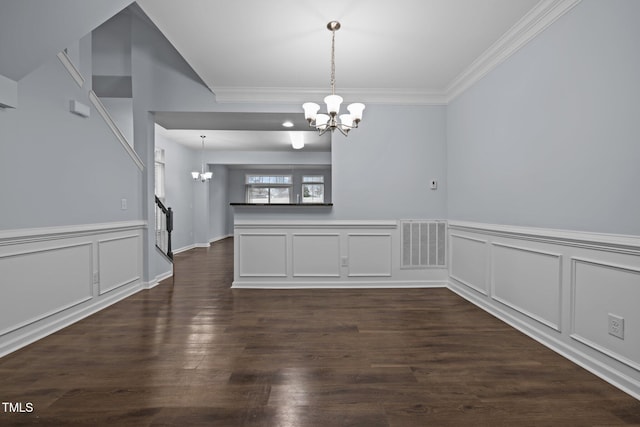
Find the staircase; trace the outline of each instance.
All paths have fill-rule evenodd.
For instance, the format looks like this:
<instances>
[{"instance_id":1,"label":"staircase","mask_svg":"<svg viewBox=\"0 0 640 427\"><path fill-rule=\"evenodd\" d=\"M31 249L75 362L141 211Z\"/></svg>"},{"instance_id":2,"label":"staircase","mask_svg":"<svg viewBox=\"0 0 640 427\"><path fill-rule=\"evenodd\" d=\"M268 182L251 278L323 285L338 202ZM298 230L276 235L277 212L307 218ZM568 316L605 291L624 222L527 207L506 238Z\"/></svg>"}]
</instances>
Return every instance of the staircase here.
<instances>
[{"instance_id":1,"label":"staircase","mask_svg":"<svg viewBox=\"0 0 640 427\"><path fill-rule=\"evenodd\" d=\"M156 195L155 200L155 237L156 247L171 261L173 261L173 254L171 246L171 235L173 228L173 212L170 207L166 207L160 199Z\"/></svg>"}]
</instances>

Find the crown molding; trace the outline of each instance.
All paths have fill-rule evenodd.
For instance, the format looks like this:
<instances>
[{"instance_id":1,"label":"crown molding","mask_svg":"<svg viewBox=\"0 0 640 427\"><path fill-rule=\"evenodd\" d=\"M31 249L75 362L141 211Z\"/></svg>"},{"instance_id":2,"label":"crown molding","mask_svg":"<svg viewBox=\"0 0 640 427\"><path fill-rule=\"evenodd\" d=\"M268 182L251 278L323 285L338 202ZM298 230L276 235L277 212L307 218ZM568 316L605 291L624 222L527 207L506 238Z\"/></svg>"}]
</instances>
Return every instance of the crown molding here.
<instances>
[{"instance_id":1,"label":"crown molding","mask_svg":"<svg viewBox=\"0 0 640 427\"><path fill-rule=\"evenodd\" d=\"M524 46L558 19L577 5L582 0L542 0L482 54L465 70L449 84L446 90L446 103L450 102L467 89Z\"/></svg>"},{"instance_id":2,"label":"crown molding","mask_svg":"<svg viewBox=\"0 0 640 427\"><path fill-rule=\"evenodd\" d=\"M368 88L340 89L339 94L348 102L360 102L372 104L429 105L446 105L516 52L566 13L575 7L582 0L541 0L524 16L476 59L441 92L428 92L416 89L392 89ZM299 104L314 100L320 102L328 93L327 88L251 87L218 87L211 89L219 103L276 103Z\"/></svg>"},{"instance_id":3,"label":"crown molding","mask_svg":"<svg viewBox=\"0 0 640 427\"><path fill-rule=\"evenodd\" d=\"M309 88L257 87L220 87L211 89L219 103L276 103L299 104L310 101L322 102L323 98L329 94L329 89ZM447 97L445 93L439 93L427 92L414 89L391 89L360 88L356 89L340 89L339 94L344 98L346 103L353 102L360 102L374 104L440 105L446 104Z\"/></svg>"}]
</instances>

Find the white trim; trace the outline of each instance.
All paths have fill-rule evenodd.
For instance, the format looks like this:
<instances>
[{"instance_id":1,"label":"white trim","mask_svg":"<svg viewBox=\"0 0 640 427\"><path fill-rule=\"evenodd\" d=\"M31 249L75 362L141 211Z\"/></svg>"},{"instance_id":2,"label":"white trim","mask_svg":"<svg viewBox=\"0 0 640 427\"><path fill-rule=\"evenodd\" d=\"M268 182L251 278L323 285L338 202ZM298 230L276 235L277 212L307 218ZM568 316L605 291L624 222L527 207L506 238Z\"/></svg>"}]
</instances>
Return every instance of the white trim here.
<instances>
[{"instance_id":1,"label":"white trim","mask_svg":"<svg viewBox=\"0 0 640 427\"><path fill-rule=\"evenodd\" d=\"M108 288L103 290L101 287L99 291L99 296L101 296L114 291L115 290L122 287L139 281L140 277L141 276L136 276L132 278L131 278L119 283L115 284Z\"/></svg>"},{"instance_id":2,"label":"white trim","mask_svg":"<svg viewBox=\"0 0 640 427\"><path fill-rule=\"evenodd\" d=\"M640 236L598 233L479 223L450 220L449 224L450 236L458 231L468 233L470 238L489 237L490 248L505 247L554 257L560 259L559 277L561 281L559 299L559 328L555 329L513 305L506 305L497 298L481 294L465 285L449 274L449 289L561 355L636 398L640 399L640 364L612 348L605 348L601 343L593 342L591 338L579 335L575 329L575 270L576 262L584 262L616 268L635 273L640 272L640 268L637 264L640 253ZM517 246L503 239L518 240ZM565 258L570 260L569 266Z\"/></svg>"},{"instance_id":3,"label":"white trim","mask_svg":"<svg viewBox=\"0 0 640 427\"><path fill-rule=\"evenodd\" d=\"M141 285L137 284L126 288L95 300L96 302L72 311L51 322L41 325L35 329L12 336L11 340L0 344L0 358L56 332L102 310L136 293L142 289Z\"/></svg>"},{"instance_id":4,"label":"white trim","mask_svg":"<svg viewBox=\"0 0 640 427\"><path fill-rule=\"evenodd\" d=\"M488 251L492 248L488 245L489 241L485 239L479 239L459 234L454 234L449 231L449 249L447 254L449 257L449 278L461 283L462 284L485 296L489 296L489 292L487 289L483 289L453 274L453 270L454 266L453 261L453 238L465 240L485 245L486 251ZM489 264L489 253L485 251L485 262L487 271L491 268ZM485 286L489 287L486 282L486 277L485 280Z\"/></svg>"},{"instance_id":5,"label":"white trim","mask_svg":"<svg viewBox=\"0 0 640 427\"><path fill-rule=\"evenodd\" d=\"M634 255L640 255L640 236L600 233L531 227L491 224L461 221L449 220L449 229L483 233L505 237L556 244L622 253L626 253Z\"/></svg>"},{"instance_id":6,"label":"white trim","mask_svg":"<svg viewBox=\"0 0 640 427\"><path fill-rule=\"evenodd\" d=\"M212 244L219 241L232 237L234 237L234 234L227 234L225 235L220 236L213 238L212 237L209 241L209 244Z\"/></svg>"},{"instance_id":7,"label":"white trim","mask_svg":"<svg viewBox=\"0 0 640 427\"><path fill-rule=\"evenodd\" d=\"M140 171L144 171L144 165L142 161L120 130L98 97L93 90L89 90L89 98L92 103L100 115L118 140L134 162Z\"/></svg>"},{"instance_id":8,"label":"white trim","mask_svg":"<svg viewBox=\"0 0 640 427\"><path fill-rule=\"evenodd\" d=\"M457 282L458 282L463 285L474 291L479 293L486 297L489 297L489 293L485 290L478 287L452 274L450 274L450 279L452 279Z\"/></svg>"},{"instance_id":9,"label":"white trim","mask_svg":"<svg viewBox=\"0 0 640 427\"><path fill-rule=\"evenodd\" d=\"M450 279L454 280L485 296L489 296L488 290L479 287L453 274L454 265L453 250L454 245L453 242L453 238L457 238L482 244L485 249L484 257L486 271L485 272L485 276L483 279L486 287L488 280L486 276L489 272L491 267L489 266L490 256L486 251L490 250L490 246L488 244L488 240L484 239L475 238L463 235L455 234L449 232L449 241L448 258L449 266L448 270Z\"/></svg>"},{"instance_id":10,"label":"white trim","mask_svg":"<svg viewBox=\"0 0 640 427\"><path fill-rule=\"evenodd\" d=\"M159 274L152 280L143 284L143 288L148 290L153 288L160 284L160 282L169 278L173 276L173 270L170 270L170 271Z\"/></svg>"},{"instance_id":11,"label":"white trim","mask_svg":"<svg viewBox=\"0 0 640 427\"><path fill-rule=\"evenodd\" d=\"M351 220L334 220L324 221L302 220L236 220L234 224L234 229L248 229L252 228L267 229L273 228L282 229L282 228L291 229L309 228L316 229L340 229L344 228L351 229L356 228L379 229L394 229L398 227L398 222L394 220L369 220L365 221Z\"/></svg>"},{"instance_id":12,"label":"white trim","mask_svg":"<svg viewBox=\"0 0 640 427\"><path fill-rule=\"evenodd\" d=\"M191 250L192 249L196 248L196 246L195 244L191 244L175 250L173 252L174 255Z\"/></svg>"},{"instance_id":13,"label":"white trim","mask_svg":"<svg viewBox=\"0 0 640 427\"><path fill-rule=\"evenodd\" d=\"M340 263L340 249L336 252L335 267L336 273L296 273L296 253L295 249L296 241L296 237L332 237L336 238L338 247L340 246L340 233L314 232L316 233L311 232L299 233L293 232L291 235L291 262L292 266L291 277L326 277L339 278L341 266Z\"/></svg>"},{"instance_id":14,"label":"white trim","mask_svg":"<svg viewBox=\"0 0 640 427\"><path fill-rule=\"evenodd\" d=\"M606 364L576 349L554 337L548 334L543 333L538 329L532 327L516 317L501 309L468 290L450 282L448 288L456 294L523 333L538 342L611 384L635 398L640 400L640 382L628 376Z\"/></svg>"},{"instance_id":15,"label":"white trim","mask_svg":"<svg viewBox=\"0 0 640 427\"><path fill-rule=\"evenodd\" d=\"M495 252L492 256L490 288L490 297L494 300L554 330L561 333L561 326L559 322L555 323L548 320L523 308L516 304L501 297L497 296L495 288L495 277L494 272ZM563 269L562 254L507 244L496 242L490 242L491 247L500 247L513 250L541 255L553 258L558 261L558 297L558 308L557 317L560 321L562 317L562 292L563 284L562 275Z\"/></svg>"},{"instance_id":16,"label":"white trim","mask_svg":"<svg viewBox=\"0 0 640 427\"><path fill-rule=\"evenodd\" d=\"M581 0L542 0L476 59L446 87L444 91L428 92L415 88L399 89L365 88L341 89L339 94L347 100L369 103L412 105L446 105L523 47L562 16L579 4ZM326 88L280 87L215 87L211 89L219 103L277 103L298 104L315 99L320 100L328 94Z\"/></svg>"},{"instance_id":17,"label":"white trim","mask_svg":"<svg viewBox=\"0 0 640 427\"><path fill-rule=\"evenodd\" d=\"M47 318L63 312L93 299L93 295L88 295L90 296L83 297L75 301L70 302L61 306L40 314L32 318L11 326L0 331L0 337L6 335L23 328L41 321Z\"/></svg>"},{"instance_id":18,"label":"white trim","mask_svg":"<svg viewBox=\"0 0 640 427\"><path fill-rule=\"evenodd\" d=\"M85 80L84 78L71 59L65 51L62 51L57 54L58 58L68 72L80 88L84 85Z\"/></svg>"},{"instance_id":19,"label":"white trim","mask_svg":"<svg viewBox=\"0 0 640 427\"><path fill-rule=\"evenodd\" d=\"M581 0L542 0L521 19L475 60L446 87L446 103L450 102L481 79L512 55L518 51L562 16L579 4Z\"/></svg>"},{"instance_id":20,"label":"white trim","mask_svg":"<svg viewBox=\"0 0 640 427\"><path fill-rule=\"evenodd\" d=\"M377 280L357 281L352 280L344 281L248 281L243 281L240 283L233 281L232 288L240 289L394 289L417 288L443 288L448 286L447 280L415 280L393 281L375 281Z\"/></svg>"},{"instance_id":21,"label":"white trim","mask_svg":"<svg viewBox=\"0 0 640 427\"><path fill-rule=\"evenodd\" d=\"M216 101L220 103L275 103L300 104L313 99L322 100L328 93L326 89L278 87L219 87L212 89L216 97ZM402 89L367 88L348 89L344 88L339 92L345 99L372 104L377 104L426 105L446 105L447 97L445 93L435 92L426 92L416 88Z\"/></svg>"},{"instance_id":22,"label":"white trim","mask_svg":"<svg viewBox=\"0 0 640 427\"><path fill-rule=\"evenodd\" d=\"M56 240L63 238L67 238L80 237L99 233L125 231L142 229L147 227L147 222L140 220L131 221L89 224L32 228L26 229L0 230L0 246Z\"/></svg>"},{"instance_id":23,"label":"white trim","mask_svg":"<svg viewBox=\"0 0 640 427\"><path fill-rule=\"evenodd\" d=\"M620 354L592 341L576 332L575 326L576 324L576 309L575 305L577 288L576 273L577 264L580 263L628 272L638 275L640 275L640 269L631 266L614 263L595 260L578 256L573 256L570 258L571 266L571 277L570 290L571 294L570 321L570 337L575 340L600 352L611 358L616 360L640 372L640 364L625 357Z\"/></svg>"},{"instance_id":24,"label":"white trim","mask_svg":"<svg viewBox=\"0 0 640 427\"><path fill-rule=\"evenodd\" d=\"M458 234L449 233L449 248L448 252L449 262L449 276L455 280L477 291L486 296L489 296L487 290L479 288L476 286L460 278L453 274L453 266L454 268L453 259L453 238L458 238L462 240L466 240L485 245L485 249L489 250L491 248L487 245L489 240L476 238ZM485 262L488 262L489 255L485 253ZM486 282L486 276L485 279Z\"/></svg>"}]
</instances>

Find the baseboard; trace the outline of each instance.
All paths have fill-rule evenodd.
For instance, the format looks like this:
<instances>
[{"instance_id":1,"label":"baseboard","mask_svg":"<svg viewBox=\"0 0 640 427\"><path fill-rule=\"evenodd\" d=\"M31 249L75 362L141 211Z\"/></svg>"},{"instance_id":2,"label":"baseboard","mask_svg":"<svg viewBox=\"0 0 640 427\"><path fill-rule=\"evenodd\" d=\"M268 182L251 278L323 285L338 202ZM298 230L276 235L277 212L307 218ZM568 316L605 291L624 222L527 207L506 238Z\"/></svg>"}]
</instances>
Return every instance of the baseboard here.
<instances>
[{"instance_id":1,"label":"baseboard","mask_svg":"<svg viewBox=\"0 0 640 427\"><path fill-rule=\"evenodd\" d=\"M0 358L61 330L116 303L133 295L143 289L142 285L138 283L116 291L113 291L110 295L102 297L87 305L81 305L74 309L70 309L53 316L54 320L44 322L36 327L30 329L26 327L24 332L16 331L12 333L11 339L5 342L0 345Z\"/></svg>"},{"instance_id":2,"label":"baseboard","mask_svg":"<svg viewBox=\"0 0 640 427\"><path fill-rule=\"evenodd\" d=\"M451 291L502 321L548 348L564 357L640 401L640 383L608 365L549 335L542 333L539 329L534 328L498 306L486 302L484 296L476 295L473 291L450 281L447 286Z\"/></svg>"},{"instance_id":3,"label":"baseboard","mask_svg":"<svg viewBox=\"0 0 640 427\"><path fill-rule=\"evenodd\" d=\"M195 244L191 244L175 250L173 252L174 255L177 254L188 251L189 250L193 249L197 246Z\"/></svg>"},{"instance_id":4,"label":"baseboard","mask_svg":"<svg viewBox=\"0 0 640 427\"><path fill-rule=\"evenodd\" d=\"M437 288L448 287L448 282L437 280L409 280L405 281L304 281L271 282L259 281L251 281L233 282L232 288L239 289L396 289L419 288Z\"/></svg>"},{"instance_id":5,"label":"baseboard","mask_svg":"<svg viewBox=\"0 0 640 427\"><path fill-rule=\"evenodd\" d=\"M233 234L229 234L227 235L222 236L214 238L213 238L208 242L210 243L197 243L191 244L175 250L173 252L174 255L177 254L196 248L208 247L213 243L223 240L230 237L233 237Z\"/></svg>"},{"instance_id":6,"label":"baseboard","mask_svg":"<svg viewBox=\"0 0 640 427\"><path fill-rule=\"evenodd\" d=\"M228 234L226 235L225 235L217 237L210 239L209 243L211 244L216 242L235 236L232 234Z\"/></svg>"},{"instance_id":7,"label":"baseboard","mask_svg":"<svg viewBox=\"0 0 640 427\"><path fill-rule=\"evenodd\" d=\"M151 289L157 286L158 285L164 280L173 276L173 270L170 270L170 271L162 273L156 276L153 280L149 282L144 285L144 289Z\"/></svg>"}]
</instances>

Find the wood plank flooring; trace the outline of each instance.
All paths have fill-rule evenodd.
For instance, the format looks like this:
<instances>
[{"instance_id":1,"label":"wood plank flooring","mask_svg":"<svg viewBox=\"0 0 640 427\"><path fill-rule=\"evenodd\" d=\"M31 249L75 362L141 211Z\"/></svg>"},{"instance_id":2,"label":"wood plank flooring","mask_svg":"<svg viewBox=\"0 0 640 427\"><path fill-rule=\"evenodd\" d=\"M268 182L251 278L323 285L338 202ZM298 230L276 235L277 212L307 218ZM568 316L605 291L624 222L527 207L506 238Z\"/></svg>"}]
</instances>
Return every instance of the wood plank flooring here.
<instances>
[{"instance_id":1,"label":"wood plank flooring","mask_svg":"<svg viewBox=\"0 0 640 427\"><path fill-rule=\"evenodd\" d=\"M144 291L0 360L0 401L33 403L32 413L6 413L0 405L0 425L101 426L367 426L617 426L640 425L640 402L530 339L446 289L379 290L230 290L233 273L233 239L226 239L206 249L195 249L176 256L175 277L150 290Z\"/></svg>"}]
</instances>

